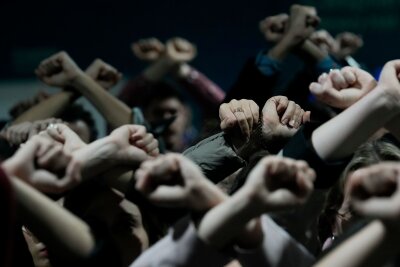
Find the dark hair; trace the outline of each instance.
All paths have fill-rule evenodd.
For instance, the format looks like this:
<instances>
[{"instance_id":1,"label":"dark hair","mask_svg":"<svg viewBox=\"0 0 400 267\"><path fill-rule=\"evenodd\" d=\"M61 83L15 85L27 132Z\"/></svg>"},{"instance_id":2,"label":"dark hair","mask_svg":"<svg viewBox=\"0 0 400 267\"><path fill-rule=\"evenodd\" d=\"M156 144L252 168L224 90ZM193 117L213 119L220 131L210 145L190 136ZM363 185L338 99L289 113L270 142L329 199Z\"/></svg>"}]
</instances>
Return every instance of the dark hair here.
<instances>
[{"instance_id":1,"label":"dark hair","mask_svg":"<svg viewBox=\"0 0 400 267\"><path fill-rule=\"evenodd\" d=\"M184 97L183 94L168 83L163 81L154 84L148 87L143 93L140 98L140 102L139 105L142 109L146 109L149 105L155 101L161 101L170 98L177 98L180 102L184 103L186 102Z\"/></svg>"},{"instance_id":2,"label":"dark hair","mask_svg":"<svg viewBox=\"0 0 400 267\"><path fill-rule=\"evenodd\" d=\"M97 139L98 132L97 131L94 119L93 118L91 113L83 108L83 106L79 104L72 104L67 107L59 117L61 119L64 121L69 122L75 122L81 120L86 123L89 128L90 134L90 140L91 142Z\"/></svg>"}]
</instances>

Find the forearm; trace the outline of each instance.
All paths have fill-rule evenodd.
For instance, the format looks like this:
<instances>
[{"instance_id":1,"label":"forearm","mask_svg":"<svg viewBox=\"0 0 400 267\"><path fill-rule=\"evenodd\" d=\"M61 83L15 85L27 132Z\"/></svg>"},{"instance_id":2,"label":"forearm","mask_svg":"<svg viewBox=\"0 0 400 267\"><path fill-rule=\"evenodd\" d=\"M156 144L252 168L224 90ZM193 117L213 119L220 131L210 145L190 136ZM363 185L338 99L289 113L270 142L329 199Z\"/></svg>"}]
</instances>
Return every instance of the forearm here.
<instances>
[{"instance_id":1,"label":"forearm","mask_svg":"<svg viewBox=\"0 0 400 267\"><path fill-rule=\"evenodd\" d=\"M119 149L118 146L107 137L105 137L94 142L74 152L72 156L72 160L73 164L77 164L79 168L81 168L82 177L83 181L87 180L93 177L96 177L111 170L117 165L118 165L118 161L115 157Z\"/></svg>"},{"instance_id":2,"label":"forearm","mask_svg":"<svg viewBox=\"0 0 400 267\"><path fill-rule=\"evenodd\" d=\"M314 44L309 40L305 40L299 48L299 51L300 55L304 57L306 61L310 61L314 63L318 63L325 59L328 55L327 53L320 49Z\"/></svg>"},{"instance_id":3,"label":"forearm","mask_svg":"<svg viewBox=\"0 0 400 267\"><path fill-rule=\"evenodd\" d=\"M40 102L36 105L26 111L13 121L12 124L13 125L28 121L33 122L31 121L41 120L53 117L57 117L77 98L77 94L71 91L62 91L53 95L47 99Z\"/></svg>"},{"instance_id":4,"label":"forearm","mask_svg":"<svg viewBox=\"0 0 400 267\"><path fill-rule=\"evenodd\" d=\"M222 249L237 237L237 236L244 228L249 221L257 216L257 211L249 208L251 200L246 195L243 191L239 191L230 199L222 203L209 211L202 219L198 227L198 235L205 243L218 249Z\"/></svg>"},{"instance_id":5,"label":"forearm","mask_svg":"<svg viewBox=\"0 0 400 267\"><path fill-rule=\"evenodd\" d=\"M261 220L263 235L263 240L261 245L254 249L249 250L237 249L238 256L237 258L243 267L265 266L274 267L308 267L315 262L315 257L300 244L295 241L283 228L278 225L267 215L262 215Z\"/></svg>"},{"instance_id":6,"label":"forearm","mask_svg":"<svg viewBox=\"0 0 400 267\"><path fill-rule=\"evenodd\" d=\"M164 78L176 65L176 63L165 57L162 57L154 63L149 66L143 71L143 75L148 81L153 82L157 82Z\"/></svg>"},{"instance_id":7,"label":"forearm","mask_svg":"<svg viewBox=\"0 0 400 267\"><path fill-rule=\"evenodd\" d=\"M374 221L345 241L340 245L334 249L314 265L316 267L326 267L333 266L350 267L367 266L371 267L378 266L382 266L399 252L399 248L397 244L398 232L394 235L385 224L380 221Z\"/></svg>"},{"instance_id":8,"label":"forearm","mask_svg":"<svg viewBox=\"0 0 400 267\"><path fill-rule=\"evenodd\" d=\"M312 137L312 143L318 155L324 160L334 160L343 158L352 154L356 149L379 129L392 119L395 114L393 108L394 108L393 101L389 96L377 89L372 91L363 98L334 118L325 123L313 132Z\"/></svg>"},{"instance_id":9,"label":"forearm","mask_svg":"<svg viewBox=\"0 0 400 267\"><path fill-rule=\"evenodd\" d=\"M206 76L187 64L182 64L178 66L177 75L180 82L186 87L188 91L199 103L203 107L206 112L210 107L217 107L221 104L225 97L225 92L218 86L213 82L206 77Z\"/></svg>"},{"instance_id":10,"label":"forearm","mask_svg":"<svg viewBox=\"0 0 400 267\"><path fill-rule=\"evenodd\" d=\"M289 54L295 46L293 45L293 41L291 37L287 35L285 35L275 46L268 51L268 56L273 59L279 61L283 61Z\"/></svg>"},{"instance_id":11,"label":"forearm","mask_svg":"<svg viewBox=\"0 0 400 267\"><path fill-rule=\"evenodd\" d=\"M73 82L74 87L76 87L81 93L84 96L93 104L104 117L109 124L114 128L127 124L132 124L132 114L131 110L128 106L105 90L86 74L82 73Z\"/></svg>"},{"instance_id":12,"label":"forearm","mask_svg":"<svg viewBox=\"0 0 400 267\"><path fill-rule=\"evenodd\" d=\"M15 192L18 205L18 212L23 222L30 228L49 249L53 253L60 257L69 258L83 258L88 257L94 248L95 242L93 237L87 224L80 219L57 204L42 194L26 184L17 178L12 178L11 182Z\"/></svg>"}]
</instances>

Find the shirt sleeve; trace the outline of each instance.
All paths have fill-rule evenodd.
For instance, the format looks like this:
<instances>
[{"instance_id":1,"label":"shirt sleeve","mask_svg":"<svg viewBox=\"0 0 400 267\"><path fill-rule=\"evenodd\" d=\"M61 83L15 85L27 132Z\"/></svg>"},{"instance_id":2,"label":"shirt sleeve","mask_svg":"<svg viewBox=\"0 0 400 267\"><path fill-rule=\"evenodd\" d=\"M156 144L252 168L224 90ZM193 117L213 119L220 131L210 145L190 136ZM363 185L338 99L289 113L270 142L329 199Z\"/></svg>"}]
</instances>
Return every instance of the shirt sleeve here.
<instances>
[{"instance_id":1,"label":"shirt sleeve","mask_svg":"<svg viewBox=\"0 0 400 267\"><path fill-rule=\"evenodd\" d=\"M268 99L273 96L273 90L277 82L281 72L281 70L279 62L275 61L261 53L255 58L251 58L246 62L239 75L236 81L226 95L224 102L228 102L233 99L253 99L259 106L263 106Z\"/></svg>"},{"instance_id":2,"label":"shirt sleeve","mask_svg":"<svg viewBox=\"0 0 400 267\"><path fill-rule=\"evenodd\" d=\"M204 111L206 115L216 115L214 114L209 114L209 112L217 110L219 106L225 98L225 92L217 85L206 76L202 73L196 69L190 66L189 69L189 73L185 77L178 80L181 85L189 92L198 103Z\"/></svg>"},{"instance_id":3,"label":"shirt sleeve","mask_svg":"<svg viewBox=\"0 0 400 267\"><path fill-rule=\"evenodd\" d=\"M229 257L219 252L206 244L198 238L194 225L191 223L184 223L180 222L170 231L168 235L144 252L130 267L173 267L182 266L201 267L205 266L210 267L224 266L229 261Z\"/></svg>"},{"instance_id":4,"label":"shirt sleeve","mask_svg":"<svg viewBox=\"0 0 400 267\"><path fill-rule=\"evenodd\" d=\"M142 97L146 92L146 90L152 86L153 84L151 81L147 80L145 76L144 75L140 75L129 81L128 82L123 88L118 95L118 98L124 102L126 104L131 107L136 106L140 106Z\"/></svg>"},{"instance_id":5,"label":"shirt sleeve","mask_svg":"<svg viewBox=\"0 0 400 267\"><path fill-rule=\"evenodd\" d=\"M203 140L194 146L187 149L183 154L200 166L203 173L206 177L216 183L233 173L246 164L246 162L240 157L235 152L230 145L224 133L219 133Z\"/></svg>"},{"instance_id":6,"label":"shirt sleeve","mask_svg":"<svg viewBox=\"0 0 400 267\"><path fill-rule=\"evenodd\" d=\"M312 265L315 261L315 257L306 250L302 245L297 242L271 219L268 215L263 215L261 218L262 229L264 233L264 240L260 247L254 250L244 250L237 248L235 249L238 254L237 258L243 267L254 267L258 266L269 267L307 267Z\"/></svg>"},{"instance_id":7,"label":"shirt sleeve","mask_svg":"<svg viewBox=\"0 0 400 267\"><path fill-rule=\"evenodd\" d=\"M264 75L268 77L268 76L272 76L282 71L282 63L279 61L275 60L271 58L267 55L265 50L261 50L257 55L255 63L259 71Z\"/></svg>"}]
</instances>

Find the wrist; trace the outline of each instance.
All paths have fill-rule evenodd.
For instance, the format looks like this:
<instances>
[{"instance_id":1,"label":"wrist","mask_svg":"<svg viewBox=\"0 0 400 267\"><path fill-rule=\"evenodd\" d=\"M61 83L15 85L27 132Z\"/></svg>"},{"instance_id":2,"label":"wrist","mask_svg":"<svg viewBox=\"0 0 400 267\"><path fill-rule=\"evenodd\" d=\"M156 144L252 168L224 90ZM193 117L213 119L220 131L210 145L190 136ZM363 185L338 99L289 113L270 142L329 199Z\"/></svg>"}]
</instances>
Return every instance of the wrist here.
<instances>
[{"instance_id":1,"label":"wrist","mask_svg":"<svg viewBox=\"0 0 400 267\"><path fill-rule=\"evenodd\" d=\"M79 91L80 92L86 88L84 85L88 79L92 79L86 73L82 71L79 71L75 73L72 78L71 77L67 86L71 88L71 87Z\"/></svg>"},{"instance_id":2,"label":"wrist","mask_svg":"<svg viewBox=\"0 0 400 267\"><path fill-rule=\"evenodd\" d=\"M186 63L183 63L176 65L175 74L178 78L183 79L184 79L188 78L191 72L192 68Z\"/></svg>"}]
</instances>

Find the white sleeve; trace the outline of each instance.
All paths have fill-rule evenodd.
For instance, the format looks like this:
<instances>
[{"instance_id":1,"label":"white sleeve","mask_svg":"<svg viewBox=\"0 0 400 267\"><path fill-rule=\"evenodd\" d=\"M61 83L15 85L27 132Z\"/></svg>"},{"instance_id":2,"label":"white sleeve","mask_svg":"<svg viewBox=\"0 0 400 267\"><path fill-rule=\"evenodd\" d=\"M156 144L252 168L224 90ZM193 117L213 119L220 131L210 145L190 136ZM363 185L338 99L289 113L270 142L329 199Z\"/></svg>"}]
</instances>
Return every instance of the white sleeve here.
<instances>
[{"instance_id":1,"label":"white sleeve","mask_svg":"<svg viewBox=\"0 0 400 267\"><path fill-rule=\"evenodd\" d=\"M230 259L229 257L219 252L206 244L198 238L196 230L193 224L191 223L182 227L178 224L174 229L171 229L167 236L166 236L140 255L129 267L179 267L184 266L197 267L205 267L224 266Z\"/></svg>"},{"instance_id":2,"label":"white sleeve","mask_svg":"<svg viewBox=\"0 0 400 267\"><path fill-rule=\"evenodd\" d=\"M263 215L261 218L262 229L264 234L263 244L257 249L251 250L244 250L237 248L238 258L243 267L251 266L252 267L256 266L271 267L306 267L310 266L315 262L315 258L306 248L296 241L284 230L279 226L267 215Z\"/></svg>"}]
</instances>

